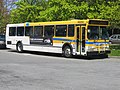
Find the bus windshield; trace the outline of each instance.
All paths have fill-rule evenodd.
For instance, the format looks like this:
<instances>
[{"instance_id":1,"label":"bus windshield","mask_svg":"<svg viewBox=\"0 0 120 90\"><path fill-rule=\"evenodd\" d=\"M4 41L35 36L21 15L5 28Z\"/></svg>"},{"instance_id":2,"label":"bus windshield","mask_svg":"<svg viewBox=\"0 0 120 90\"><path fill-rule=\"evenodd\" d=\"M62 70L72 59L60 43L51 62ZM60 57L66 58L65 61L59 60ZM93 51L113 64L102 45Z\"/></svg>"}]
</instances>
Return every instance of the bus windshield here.
<instances>
[{"instance_id":1,"label":"bus windshield","mask_svg":"<svg viewBox=\"0 0 120 90\"><path fill-rule=\"evenodd\" d=\"M88 39L96 39L94 40L101 39L106 39L104 40L109 39L109 34L108 36L107 28L103 26L88 26Z\"/></svg>"}]
</instances>

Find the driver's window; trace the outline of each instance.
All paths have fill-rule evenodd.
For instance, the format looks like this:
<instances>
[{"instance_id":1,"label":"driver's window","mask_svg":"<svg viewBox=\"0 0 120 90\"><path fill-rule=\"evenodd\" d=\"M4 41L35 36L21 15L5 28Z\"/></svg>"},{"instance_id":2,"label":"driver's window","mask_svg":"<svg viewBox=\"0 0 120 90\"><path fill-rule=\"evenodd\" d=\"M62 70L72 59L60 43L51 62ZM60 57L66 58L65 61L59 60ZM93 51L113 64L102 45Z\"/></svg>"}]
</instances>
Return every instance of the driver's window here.
<instances>
[{"instance_id":1,"label":"driver's window","mask_svg":"<svg viewBox=\"0 0 120 90\"><path fill-rule=\"evenodd\" d=\"M99 27L97 26L89 26L88 29L88 36L87 34L88 38L89 39L98 39L99 37Z\"/></svg>"}]
</instances>

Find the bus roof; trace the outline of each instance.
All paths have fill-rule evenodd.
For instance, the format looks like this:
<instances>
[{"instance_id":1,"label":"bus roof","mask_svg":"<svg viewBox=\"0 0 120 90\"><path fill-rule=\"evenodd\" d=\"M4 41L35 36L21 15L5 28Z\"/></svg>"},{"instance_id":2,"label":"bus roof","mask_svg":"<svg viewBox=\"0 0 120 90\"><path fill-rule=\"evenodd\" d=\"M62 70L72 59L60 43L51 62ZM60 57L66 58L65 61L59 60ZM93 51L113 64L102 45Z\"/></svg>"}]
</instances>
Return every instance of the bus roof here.
<instances>
[{"instance_id":1,"label":"bus roof","mask_svg":"<svg viewBox=\"0 0 120 90\"><path fill-rule=\"evenodd\" d=\"M91 21L104 21L108 22L108 20L96 19L88 19L84 20L72 19L74 20L62 21L57 21L43 22L28 22L15 24L10 24L6 25L9 27L16 26L34 26L47 25L58 25L71 24L85 24L90 22Z\"/></svg>"}]
</instances>

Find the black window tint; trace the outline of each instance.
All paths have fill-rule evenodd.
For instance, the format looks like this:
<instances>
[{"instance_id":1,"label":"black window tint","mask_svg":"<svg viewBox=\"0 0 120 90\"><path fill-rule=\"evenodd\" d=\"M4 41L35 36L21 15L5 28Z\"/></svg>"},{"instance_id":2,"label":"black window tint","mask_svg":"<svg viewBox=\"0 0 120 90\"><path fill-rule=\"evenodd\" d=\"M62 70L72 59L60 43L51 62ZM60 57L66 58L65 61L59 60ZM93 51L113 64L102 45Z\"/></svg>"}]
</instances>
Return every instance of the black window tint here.
<instances>
[{"instance_id":1,"label":"black window tint","mask_svg":"<svg viewBox=\"0 0 120 90\"><path fill-rule=\"evenodd\" d=\"M74 25L68 25L68 35L69 37L74 36Z\"/></svg>"},{"instance_id":2,"label":"black window tint","mask_svg":"<svg viewBox=\"0 0 120 90\"><path fill-rule=\"evenodd\" d=\"M56 36L61 36L65 37L66 35L67 26L65 25L57 25L56 28Z\"/></svg>"},{"instance_id":3,"label":"black window tint","mask_svg":"<svg viewBox=\"0 0 120 90\"><path fill-rule=\"evenodd\" d=\"M52 37L54 34L54 26L45 26L44 36L47 37Z\"/></svg>"},{"instance_id":4,"label":"black window tint","mask_svg":"<svg viewBox=\"0 0 120 90\"><path fill-rule=\"evenodd\" d=\"M43 27L41 26L35 26L34 29L34 37L37 38L43 37Z\"/></svg>"},{"instance_id":5,"label":"black window tint","mask_svg":"<svg viewBox=\"0 0 120 90\"><path fill-rule=\"evenodd\" d=\"M116 36L113 36L113 39L116 39Z\"/></svg>"},{"instance_id":6,"label":"black window tint","mask_svg":"<svg viewBox=\"0 0 120 90\"><path fill-rule=\"evenodd\" d=\"M24 27L17 27L17 36L24 36Z\"/></svg>"},{"instance_id":7,"label":"black window tint","mask_svg":"<svg viewBox=\"0 0 120 90\"><path fill-rule=\"evenodd\" d=\"M1 41L5 40L5 35L0 35L0 40L3 40Z\"/></svg>"},{"instance_id":8,"label":"black window tint","mask_svg":"<svg viewBox=\"0 0 120 90\"><path fill-rule=\"evenodd\" d=\"M120 39L120 36L118 36L118 39Z\"/></svg>"},{"instance_id":9,"label":"black window tint","mask_svg":"<svg viewBox=\"0 0 120 90\"><path fill-rule=\"evenodd\" d=\"M9 36L15 36L16 34L16 27L10 27L9 30Z\"/></svg>"},{"instance_id":10,"label":"black window tint","mask_svg":"<svg viewBox=\"0 0 120 90\"><path fill-rule=\"evenodd\" d=\"M25 27L25 36L28 36L33 37L33 27Z\"/></svg>"}]
</instances>

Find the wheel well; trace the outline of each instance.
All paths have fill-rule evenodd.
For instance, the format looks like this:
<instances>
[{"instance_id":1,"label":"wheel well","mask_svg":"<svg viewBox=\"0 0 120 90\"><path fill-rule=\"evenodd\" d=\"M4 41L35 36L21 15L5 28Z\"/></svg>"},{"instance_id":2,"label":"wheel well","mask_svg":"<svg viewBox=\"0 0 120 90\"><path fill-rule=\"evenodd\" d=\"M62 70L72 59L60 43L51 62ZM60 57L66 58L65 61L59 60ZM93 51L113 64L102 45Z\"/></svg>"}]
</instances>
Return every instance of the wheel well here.
<instances>
[{"instance_id":1,"label":"wheel well","mask_svg":"<svg viewBox=\"0 0 120 90\"><path fill-rule=\"evenodd\" d=\"M62 52L66 46L69 46L72 51L72 47L69 43L65 43L62 48Z\"/></svg>"}]
</instances>

